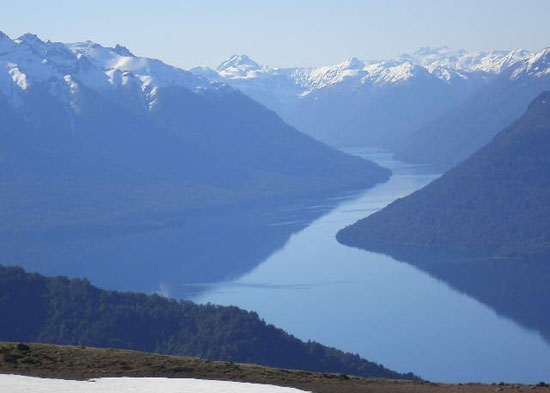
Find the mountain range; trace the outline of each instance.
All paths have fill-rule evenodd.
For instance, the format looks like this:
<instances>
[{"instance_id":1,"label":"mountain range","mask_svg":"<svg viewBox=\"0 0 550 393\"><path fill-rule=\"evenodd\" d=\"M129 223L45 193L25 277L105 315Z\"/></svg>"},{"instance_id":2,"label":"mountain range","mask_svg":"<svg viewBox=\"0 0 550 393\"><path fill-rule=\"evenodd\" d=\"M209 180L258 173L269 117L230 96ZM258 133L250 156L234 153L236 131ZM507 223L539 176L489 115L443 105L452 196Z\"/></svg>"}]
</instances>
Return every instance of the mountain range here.
<instances>
[{"instance_id":1,"label":"mountain range","mask_svg":"<svg viewBox=\"0 0 550 393\"><path fill-rule=\"evenodd\" d=\"M495 136L491 142L454 168L422 189L404 198L398 199L383 209L338 232L337 237L340 242L357 247L382 251L391 255L401 248L417 250L462 254L497 258L546 259L550 254L550 154L550 92L543 92L531 103L523 116Z\"/></svg>"},{"instance_id":2,"label":"mountain range","mask_svg":"<svg viewBox=\"0 0 550 393\"><path fill-rule=\"evenodd\" d=\"M102 226L148 220L157 222L174 213L261 200L303 197L371 186L388 178L390 172L368 161L347 155L323 144L287 125L273 112L227 84L214 82L154 59L138 57L122 46L104 47L89 41L70 44L43 41L35 35L26 34L14 40L0 33L0 190L3 196L0 208L0 230L7 233L37 231L46 229Z\"/></svg>"},{"instance_id":3,"label":"mountain range","mask_svg":"<svg viewBox=\"0 0 550 393\"><path fill-rule=\"evenodd\" d=\"M501 130L523 114L532 100L543 91L550 89L550 47L519 61L509 63L484 85L451 109L418 129L408 137L403 142L396 150L397 157L403 160L430 164L444 171L454 166L488 143Z\"/></svg>"},{"instance_id":4,"label":"mountain range","mask_svg":"<svg viewBox=\"0 0 550 393\"><path fill-rule=\"evenodd\" d=\"M336 65L316 68L281 68L262 66L245 55L236 55L221 63L215 71L203 66L190 69L192 73L232 85L275 111L290 124L322 141L335 146L362 145L381 147L391 150L401 159L428 164L444 169L452 167L489 141L498 131L524 111L535 96L550 86L549 48L533 54L524 50L498 51L465 51L441 47L436 49L422 48L412 55L404 54L394 59L378 61L363 61L353 58Z\"/></svg>"}]
</instances>

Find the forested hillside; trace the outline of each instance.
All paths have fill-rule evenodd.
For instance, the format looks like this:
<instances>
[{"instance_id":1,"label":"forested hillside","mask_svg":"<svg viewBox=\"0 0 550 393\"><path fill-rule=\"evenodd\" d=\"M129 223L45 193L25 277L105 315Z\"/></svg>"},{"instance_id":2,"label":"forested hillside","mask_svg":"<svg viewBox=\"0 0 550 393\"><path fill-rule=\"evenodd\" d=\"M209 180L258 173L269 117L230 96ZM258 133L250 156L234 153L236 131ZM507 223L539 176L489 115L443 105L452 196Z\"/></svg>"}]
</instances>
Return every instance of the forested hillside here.
<instances>
[{"instance_id":1,"label":"forested hillside","mask_svg":"<svg viewBox=\"0 0 550 393\"><path fill-rule=\"evenodd\" d=\"M397 200L382 210L340 231L337 236L338 240L347 245L390 252L394 247L405 247L473 253L490 256L525 258L550 256L550 92L545 92L536 98L522 117L496 136L491 143L477 152L464 162L424 188L404 198Z\"/></svg>"},{"instance_id":2,"label":"forested hillside","mask_svg":"<svg viewBox=\"0 0 550 393\"><path fill-rule=\"evenodd\" d=\"M186 301L171 300L157 295L104 291L93 286L86 280L70 280L63 277L49 278L36 274L31 274L14 267L0 267L0 313L4 316L0 325L0 340L80 345L129 349L170 354L196 356L208 359L251 363L269 366L315 371L338 372L363 376L373 376L403 379L414 379L413 374L401 374L353 355L312 342L304 342L261 320L257 314L236 308L211 305L199 305Z\"/></svg>"}]
</instances>

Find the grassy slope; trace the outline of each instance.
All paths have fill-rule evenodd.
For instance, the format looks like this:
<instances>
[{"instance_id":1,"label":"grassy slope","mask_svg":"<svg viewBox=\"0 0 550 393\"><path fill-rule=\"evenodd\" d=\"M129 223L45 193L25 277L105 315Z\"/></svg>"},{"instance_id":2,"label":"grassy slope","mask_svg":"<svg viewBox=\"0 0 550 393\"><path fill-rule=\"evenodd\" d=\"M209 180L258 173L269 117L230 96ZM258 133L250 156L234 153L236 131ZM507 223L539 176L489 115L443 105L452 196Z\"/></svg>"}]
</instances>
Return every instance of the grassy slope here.
<instances>
[{"instance_id":1,"label":"grassy slope","mask_svg":"<svg viewBox=\"0 0 550 393\"><path fill-rule=\"evenodd\" d=\"M271 384L296 388L319 393L347 393L380 392L396 393L407 392L473 392L515 391L549 392L548 386L533 386L502 384L498 386L477 384L438 384L425 381L408 381L373 378L362 378L341 374L319 373L271 368L247 364L211 361L190 357L180 357L138 352L134 351L39 344L19 345L15 343L0 342L0 373L67 379L83 379L126 376L195 378Z\"/></svg>"}]
</instances>

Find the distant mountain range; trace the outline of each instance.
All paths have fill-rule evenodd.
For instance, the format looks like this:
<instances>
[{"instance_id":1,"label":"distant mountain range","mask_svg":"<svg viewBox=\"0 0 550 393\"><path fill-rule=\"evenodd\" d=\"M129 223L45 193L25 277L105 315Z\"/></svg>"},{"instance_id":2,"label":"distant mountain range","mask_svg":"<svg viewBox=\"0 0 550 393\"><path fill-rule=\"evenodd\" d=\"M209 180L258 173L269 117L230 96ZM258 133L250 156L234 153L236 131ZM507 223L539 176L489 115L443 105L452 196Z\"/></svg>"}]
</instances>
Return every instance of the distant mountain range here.
<instances>
[{"instance_id":1,"label":"distant mountain range","mask_svg":"<svg viewBox=\"0 0 550 393\"><path fill-rule=\"evenodd\" d=\"M404 54L395 59L380 61L363 61L353 58L337 65L315 68L272 68L260 65L246 56L233 56L221 64L215 71L206 67L196 67L189 70L195 74L232 85L278 113L290 124L311 135L334 146L365 145L384 147L396 153L399 158L411 161L430 164L446 169L458 163L486 143L503 127L523 112L531 100L550 85L549 48L534 54L524 50L500 51L464 51L441 47L436 49L423 48L411 55Z\"/></svg>"},{"instance_id":2,"label":"distant mountain range","mask_svg":"<svg viewBox=\"0 0 550 393\"><path fill-rule=\"evenodd\" d=\"M197 304L167 299L157 295L105 291L92 286L87 280L72 280L62 277L51 278L25 272L19 268L0 266L0 313L4 316L0 328L0 341L20 341L128 349L177 355L197 356L210 360L220 360L251 363L293 369L350 374L368 377L382 377L396 379L419 379L412 374L404 374L393 371L355 355L324 346L315 342L304 342L271 325L266 324L257 314L233 307Z\"/></svg>"},{"instance_id":3,"label":"distant mountain range","mask_svg":"<svg viewBox=\"0 0 550 393\"><path fill-rule=\"evenodd\" d=\"M484 85L441 116L439 116L411 134L396 149L397 157L404 160L431 164L444 170L456 165L480 148L490 142L494 135L523 114L532 100L543 91L550 89L550 47L520 61L507 63L500 71Z\"/></svg>"},{"instance_id":4,"label":"distant mountain range","mask_svg":"<svg viewBox=\"0 0 550 393\"><path fill-rule=\"evenodd\" d=\"M0 232L35 231L54 228L132 223L145 218L155 221L172 213L260 200L311 196L370 186L389 177L390 172L370 162L347 155L323 144L287 125L274 113L227 84L209 81L190 72L167 65L158 60L138 57L122 46L107 48L91 42L68 44L41 41L36 35L26 34L14 40L0 33L0 190L2 197L0 208Z\"/></svg>"},{"instance_id":5,"label":"distant mountain range","mask_svg":"<svg viewBox=\"0 0 550 393\"><path fill-rule=\"evenodd\" d=\"M382 210L340 231L337 236L338 240L347 245L384 252L393 255L401 249L420 250L498 257L532 259L550 256L550 92L544 92L533 101L524 115L501 132L487 145L460 164L424 188L404 198L397 200Z\"/></svg>"}]
</instances>

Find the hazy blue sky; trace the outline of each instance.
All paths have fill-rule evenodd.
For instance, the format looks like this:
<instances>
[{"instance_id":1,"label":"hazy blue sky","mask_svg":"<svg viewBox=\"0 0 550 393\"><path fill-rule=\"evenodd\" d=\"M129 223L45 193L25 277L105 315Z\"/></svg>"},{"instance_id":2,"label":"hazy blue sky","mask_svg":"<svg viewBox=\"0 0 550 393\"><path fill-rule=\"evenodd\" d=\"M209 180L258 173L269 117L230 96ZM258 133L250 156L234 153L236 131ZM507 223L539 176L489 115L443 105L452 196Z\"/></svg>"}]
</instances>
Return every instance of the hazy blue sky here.
<instances>
[{"instance_id":1,"label":"hazy blue sky","mask_svg":"<svg viewBox=\"0 0 550 393\"><path fill-rule=\"evenodd\" d=\"M11 1L1 6L0 29L13 38L27 32L35 33L44 39L69 42L89 39L105 45L123 44L139 55L159 58L169 63L185 67L201 64L214 66L232 54L247 54L261 63L281 66L298 65L302 66L332 64L353 56L365 59L377 59L395 56L404 52L412 52L422 46L448 45L455 48L478 49L502 49L521 48L538 50L550 45L550 0L363 0L310 0L298 1L230 0L226 1L204 0L107 1L103 0L29 0L19 2Z\"/></svg>"}]
</instances>

